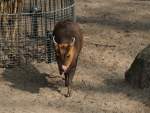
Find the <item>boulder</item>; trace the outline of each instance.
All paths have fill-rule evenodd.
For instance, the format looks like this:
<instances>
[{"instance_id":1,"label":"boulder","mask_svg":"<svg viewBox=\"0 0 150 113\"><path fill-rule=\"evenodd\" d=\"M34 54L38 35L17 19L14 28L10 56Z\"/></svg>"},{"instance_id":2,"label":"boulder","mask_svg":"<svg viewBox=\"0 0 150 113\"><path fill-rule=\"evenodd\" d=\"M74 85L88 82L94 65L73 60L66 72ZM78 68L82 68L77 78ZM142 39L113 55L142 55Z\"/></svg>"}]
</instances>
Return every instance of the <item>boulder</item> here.
<instances>
[{"instance_id":1,"label":"boulder","mask_svg":"<svg viewBox=\"0 0 150 113\"><path fill-rule=\"evenodd\" d=\"M135 59L131 65L131 67L126 71L125 75L125 79L132 87L141 88L145 88L150 86L150 45L149 45L145 48L139 53L138 54Z\"/></svg>"}]
</instances>

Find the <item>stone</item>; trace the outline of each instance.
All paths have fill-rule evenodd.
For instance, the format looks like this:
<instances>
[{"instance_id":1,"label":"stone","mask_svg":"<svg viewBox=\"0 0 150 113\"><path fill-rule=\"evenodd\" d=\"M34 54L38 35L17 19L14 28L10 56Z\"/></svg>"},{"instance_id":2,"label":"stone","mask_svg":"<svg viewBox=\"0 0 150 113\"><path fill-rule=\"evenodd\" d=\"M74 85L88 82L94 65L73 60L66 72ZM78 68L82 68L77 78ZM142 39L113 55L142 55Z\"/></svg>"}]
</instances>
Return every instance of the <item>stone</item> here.
<instances>
[{"instance_id":1,"label":"stone","mask_svg":"<svg viewBox=\"0 0 150 113\"><path fill-rule=\"evenodd\" d=\"M150 86L150 45L149 45L140 52L138 54L128 70L126 71L125 75L125 79L132 87L137 88L146 88Z\"/></svg>"}]
</instances>

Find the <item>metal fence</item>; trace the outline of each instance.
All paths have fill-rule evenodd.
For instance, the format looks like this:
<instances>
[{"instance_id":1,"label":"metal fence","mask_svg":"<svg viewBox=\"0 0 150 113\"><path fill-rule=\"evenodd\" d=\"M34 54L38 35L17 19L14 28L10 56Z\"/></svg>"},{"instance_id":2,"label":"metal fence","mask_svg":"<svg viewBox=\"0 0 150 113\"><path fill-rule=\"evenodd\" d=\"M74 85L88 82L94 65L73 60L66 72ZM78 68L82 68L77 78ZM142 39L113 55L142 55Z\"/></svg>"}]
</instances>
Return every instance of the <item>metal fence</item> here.
<instances>
[{"instance_id":1,"label":"metal fence","mask_svg":"<svg viewBox=\"0 0 150 113\"><path fill-rule=\"evenodd\" d=\"M53 43L51 39L52 31L54 27L54 26L58 21L68 19L74 20L75 19L74 12L74 0L0 0L0 66L6 67L9 66L14 66L18 65L22 63L29 63L35 60L39 62L45 61L50 63L54 61L55 61L55 52L53 47Z\"/></svg>"}]
</instances>

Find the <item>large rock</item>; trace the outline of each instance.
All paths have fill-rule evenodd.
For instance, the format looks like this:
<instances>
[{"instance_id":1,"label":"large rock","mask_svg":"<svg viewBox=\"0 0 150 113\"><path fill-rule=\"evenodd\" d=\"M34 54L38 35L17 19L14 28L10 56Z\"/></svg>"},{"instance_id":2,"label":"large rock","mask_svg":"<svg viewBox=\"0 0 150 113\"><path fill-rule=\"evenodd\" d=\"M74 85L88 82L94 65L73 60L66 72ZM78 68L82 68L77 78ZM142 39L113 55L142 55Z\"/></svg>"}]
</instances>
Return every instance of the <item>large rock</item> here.
<instances>
[{"instance_id":1,"label":"large rock","mask_svg":"<svg viewBox=\"0 0 150 113\"><path fill-rule=\"evenodd\" d=\"M136 57L134 61L129 69L125 74L125 80L134 87L141 88L149 87L150 85L150 45L149 45L141 51Z\"/></svg>"}]
</instances>

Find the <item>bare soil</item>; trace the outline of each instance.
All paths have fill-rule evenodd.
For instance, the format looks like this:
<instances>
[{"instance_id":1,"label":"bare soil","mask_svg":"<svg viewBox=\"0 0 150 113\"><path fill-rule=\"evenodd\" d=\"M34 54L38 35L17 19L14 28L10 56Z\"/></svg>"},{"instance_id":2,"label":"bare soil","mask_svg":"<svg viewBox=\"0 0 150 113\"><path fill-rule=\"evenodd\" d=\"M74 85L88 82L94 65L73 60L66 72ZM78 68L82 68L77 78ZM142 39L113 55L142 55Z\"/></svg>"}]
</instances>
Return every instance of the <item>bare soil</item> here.
<instances>
[{"instance_id":1,"label":"bare soil","mask_svg":"<svg viewBox=\"0 0 150 113\"><path fill-rule=\"evenodd\" d=\"M76 0L76 6L77 21L79 22L84 33L84 44L82 52L79 61L76 73L74 80L73 91L73 95L69 98L65 98L63 94L65 93L64 82L58 73L57 64L33 63L27 66L23 66L10 69L0 69L0 113L150 113L150 88L144 89L135 89L126 83L124 79L124 73L130 66L138 52L148 45L150 41L150 0Z\"/></svg>"}]
</instances>

